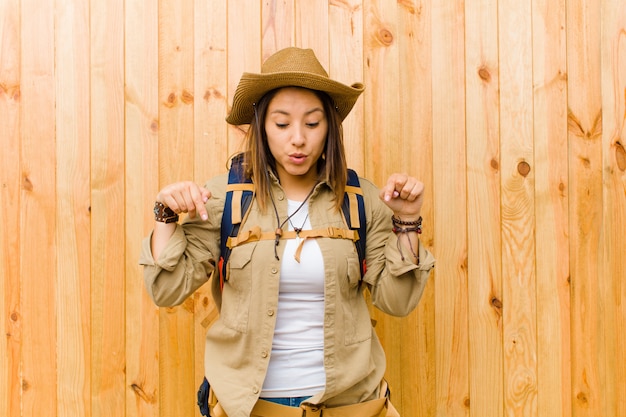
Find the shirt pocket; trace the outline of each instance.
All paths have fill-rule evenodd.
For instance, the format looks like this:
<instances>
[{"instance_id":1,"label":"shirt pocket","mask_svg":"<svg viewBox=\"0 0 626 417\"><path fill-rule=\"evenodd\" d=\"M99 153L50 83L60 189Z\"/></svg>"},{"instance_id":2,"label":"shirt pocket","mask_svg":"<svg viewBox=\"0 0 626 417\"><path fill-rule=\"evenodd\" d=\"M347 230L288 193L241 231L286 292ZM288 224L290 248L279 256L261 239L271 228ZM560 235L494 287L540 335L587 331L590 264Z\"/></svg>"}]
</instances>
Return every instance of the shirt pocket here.
<instances>
[{"instance_id":1,"label":"shirt pocket","mask_svg":"<svg viewBox=\"0 0 626 417\"><path fill-rule=\"evenodd\" d=\"M256 247L256 242L252 243L247 243L232 249L227 267L227 280L224 284L222 295L222 304L220 314L220 318L225 326L242 333L247 332L251 299L252 275L251 259Z\"/></svg>"},{"instance_id":2,"label":"shirt pocket","mask_svg":"<svg viewBox=\"0 0 626 417\"><path fill-rule=\"evenodd\" d=\"M363 287L359 285L361 280L361 274L358 256L355 250L354 252L347 255L346 262L347 278L345 278L345 285L341 285L344 322L345 345L349 345L362 342L371 339L372 335L371 323L369 311L362 290Z\"/></svg>"}]
</instances>

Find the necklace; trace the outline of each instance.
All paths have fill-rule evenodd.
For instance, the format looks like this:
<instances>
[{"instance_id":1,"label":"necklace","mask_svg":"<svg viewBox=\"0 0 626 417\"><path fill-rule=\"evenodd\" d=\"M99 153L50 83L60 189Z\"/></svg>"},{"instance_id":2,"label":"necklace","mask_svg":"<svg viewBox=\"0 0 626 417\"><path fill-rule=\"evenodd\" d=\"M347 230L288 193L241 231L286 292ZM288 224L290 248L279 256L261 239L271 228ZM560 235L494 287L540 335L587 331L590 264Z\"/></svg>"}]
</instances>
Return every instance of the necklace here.
<instances>
[{"instance_id":1,"label":"necklace","mask_svg":"<svg viewBox=\"0 0 626 417\"><path fill-rule=\"evenodd\" d=\"M302 223L301 227L297 228L289 218L289 222L291 225L296 234L296 247L299 247L302 239L301 239L299 235L307 221L309 214L307 210L307 212L303 222Z\"/></svg>"},{"instance_id":2,"label":"necklace","mask_svg":"<svg viewBox=\"0 0 626 417\"><path fill-rule=\"evenodd\" d=\"M305 224L308 218L309 214L308 211L302 223L303 224L299 228L294 225L291 219L292 218L289 218L289 222L291 225L296 234L296 236L299 236L299 233L302 231Z\"/></svg>"},{"instance_id":3,"label":"necklace","mask_svg":"<svg viewBox=\"0 0 626 417\"><path fill-rule=\"evenodd\" d=\"M276 228L275 233L275 243L274 248L275 256L276 260L280 260L277 251L280 239L283 233L282 227L297 213L299 212L301 208L305 205L313 193L319 181L314 184L314 185L310 191L305 198L293 213L288 216L284 221L280 222L280 218L278 212L271 189L270 190L270 196L275 212L278 227ZM298 229L295 228L297 236L302 230L302 228ZM308 218L308 212L307 215ZM305 220L306 223L306 217Z\"/></svg>"}]
</instances>

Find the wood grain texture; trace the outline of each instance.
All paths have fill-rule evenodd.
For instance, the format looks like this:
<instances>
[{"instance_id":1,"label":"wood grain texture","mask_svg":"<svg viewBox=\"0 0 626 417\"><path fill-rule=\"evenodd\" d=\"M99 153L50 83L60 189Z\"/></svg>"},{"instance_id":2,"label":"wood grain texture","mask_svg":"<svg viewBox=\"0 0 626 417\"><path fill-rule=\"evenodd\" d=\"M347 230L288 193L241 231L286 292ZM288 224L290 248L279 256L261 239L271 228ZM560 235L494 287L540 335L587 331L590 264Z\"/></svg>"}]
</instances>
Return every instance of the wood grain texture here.
<instances>
[{"instance_id":1,"label":"wood grain texture","mask_svg":"<svg viewBox=\"0 0 626 417\"><path fill-rule=\"evenodd\" d=\"M603 324L603 338L600 350L601 401L604 415L626 415L626 364L624 360L626 349L626 334L616 329L626 329L626 286L623 281L626 276L626 268L622 259L626 249L626 239L624 235L626 228L626 152L626 62L626 3L617 1L610 1L602 3L601 18L601 89L603 116L602 120L603 188L603 224L604 247L602 263L603 278L599 282L599 290L601 302L601 320Z\"/></svg>"},{"instance_id":2,"label":"wood grain texture","mask_svg":"<svg viewBox=\"0 0 626 417\"><path fill-rule=\"evenodd\" d=\"M432 160L433 156L431 70L431 53L432 49L431 28L432 5L416 1L403 1L398 3L397 15L398 27L399 69L398 74L400 106L400 124L402 143L401 152L396 152L394 166L387 166L388 172L406 172L418 178L426 184L424 205L421 212L425 226L420 237L421 243L432 250L434 237L433 188L433 177ZM386 349L392 349L393 355L389 360L401 364L400 372L392 376L395 382L392 388L395 398L401 397L402 415L428 416L435 415L436 409L431 399L436 397L435 336L435 306L433 273L416 311L404 319L398 321L400 336L399 343L387 340ZM371 157L370 153L366 151L366 156ZM394 347L403 346L399 349Z\"/></svg>"},{"instance_id":3,"label":"wood grain texture","mask_svg":"<svg viewBox=\"0 0 626 417\"><path fill-rule=\"evenodd\" d=\"M601 266L603 247L601 236L602 230L602 112L600 61L600 3L584 0L568 0L567 6L568 117L569 167L568 175L570 196L569 215L571 298L571 335L572 381L571 385L572 415L577 417L584 416L606 415L601 399L603 387L600 374L601 346L604 342L602 334L599 281L603 279Z\"/></svg>"},{"instance_id":4,"label":"wood grain texture","mask_svg":"<svg viewBox=\"0 0 626 417\"><path fill-rule=\"evenodd\" d=\"M504 416L503 359L503 299L501 231L501 155L499 107L499 84L498 17L497 3L479 0L466 1L465 71L467 132L468 254L468 275L474 279L468 279L469 359L470 368L469 381L471 415Z\"/></svg>"},{"instance_id":5,"label":"wood grain texture","mask_svg":"<svg viewBox=\"0 0 626 417\"><path fill-rule=\"evenodd\" d=\"M432 3L432 84L438 88L432 90L433 122L433 171L446 174L433 176L434 200L434 251L446 261L438 264L435 279L435 317L440 318L435 320L436 380L436 407L438 416L460 416L469 414L468 329L467 222L466 215L467 209L465 101L464 81L465 75L464 50L464 26L465 14L462 2Z\"/></svg>"},{"instance_id":6,"label":"wood grain texture","mask_svg":"<svg viewBox=\"0 0 626 417\"><path fill-rule=\"evenodd\" d=\"M125 5L125 26L124 30L125 60L124 74L125 84L125 208L126 231L125 246L126 257L125 261L126 281L125 301L126 345L125 417L159 417L160 394L159 353L159 316L158 309L149 297L143 283L143 269L138 263L138 255L143 237L148 235L155 222L150 214L159 187L158 142L159 129L158 70L158 0L126 0Z\"/></svg>"},{"instance_id":7,"label":"wood grain texture","mask_svg":"<svg viewBox=\"0 0 626 417\"><path fill-rule=\"evenodd\" d=\"M382 1L363 1L364 32L363 37L364 83L366 87L362 100L365 109L369 109L369 116L364 118L364 133L365 171L364 175L376 184L381 185L385 183L390 174L409 168L401 163L404 150L409 148L412 138L403 136L403 99L402 92L407 87L402 85L401 44L402 35L398 18L401 12L398 4ZM393 403L400 413L409 413L409 409L416 408L415 398L405 395L412 381L401 377L407 368L409 361L415 360L405 348L410 343L415 341L416 333L407 331L408 320L390 317L373 308L372 315L377 322L376 331L386 351L387 357L386 377L393 392Z\"/></svg>"},{"instance_id":8,"label":"wood grain texture","mask_svg":"<svg viewBox=\"0 0 626 417\"><path fill-rule=\"evenodd\" d=\"M194 29L193 2L172 2L160 0L158 13L159 25L159 118L160 122L159 135L159 188L174 182L193 179L194 153L194 103L195 99L193 74L194 56ZM181 306L161 309L159 330L160 386L160 415L191 416L195 412L196 393L194 362L194 330L193 299L189 298Z\"/></svg>"},{"instance_id":9,"label":"wood grain texture","mask_svg":"<svg viewBox=\"0 0 626 417\"><path fill-rule=\"evenodd\" d=\"M399 51L397 41L397 4L375 0L363 1L364 15L364 82L368 87L363 95L364 106L370 109L370 117L365 118L365 146L376 158L367 158L365 169L366 175L377 184L385 180L388 169L394 166L396 152L402 145L401 138L399 112L400 105L398 76L399 66ZM395 146L384 146L392 142Z\"/></svg>"},{"instance_id":10,"label":"wood grain texture","mask_svg":"<svg viewBox=\"0 0 626 417\"><path fill-rule=\"evenodd\" d=\"M227 1L211 2L196 0L194 11L194 69L194 86L196 99L194 103L194 180L202 184L212 176L225 172L228 157L227 126L225 119L227 112L227 14ZM205 337L207 329L218 317L218 312L210 293L210 287L207 283L194 294L194 360L195 368L194 385L199 386L205 374L204 365ZM195 415L200 417L199 409L196 407Z\"/></svg>"},{"instance_id":11,"label":"wood grain texture","mask_svg":"<svg viewBox=\"0 0 626 417\"><path fill-rule=\"evenodd\" d=\"M124 2L120 0L105 2L92 1L90 13L91 65L91 227L91 263L92 365L91 375L93 400L92 407L92 416L121 415L125 414L126 347L125 334L122 330L125 325L125 266L124 237L124 219L120 208L125 205L124 180L124 63Z\"/></svg>"},{"instance_id":12,"label":"wood grain texture","mask_svg":"<svg viewBox=\"0 0 626 417\"><path fill-rule=\"evenodd\" d=\"M533 30L534 127L535 188L537 299L537 393L551 391L551 396L537 395L537 415L571 415L570 386L571 377L570 332L570 316L568 190L567 95L567 76L565 18L565 1L536 1L532 2Z\"/></svg>"},{"instance_id":13,"label":"wood grain texture","mask_svg":"<svg viewBox=\"0 0 626 417\"><path fill-rule=\"evenodd\" d=\"M228 73L227 78L227 104L232 106L232 98L243 72L259 72L262 64L261 9L261 2L235 2L229 1L227 8L227 37L228 41L227 60ZM228 150L229 156L242 150L242 140L247 127L228 126Z\"/></svg>"},{"instance_id":14,"label":"wood grain texture","mask_svg":"<svg viewBox=\"0 0 626 417\"><path fill-rule=\"evenodd\" d=\"M177 309L158 309L147 296L138 260L139 246L154 224L151 211L158 189L174 180L191 179L201 183L224 170L229 155L241 149L245 127L229 127L224 120L242 72L258 72L264 59L284 46L312 47L331 77L347 84L362 81L367 87L343 126L349 165L379 185L393 171L408 172L426 183L423 242L438 258L418 309L406 318L391 318L372 310L387 356L392 400L404 416L617 416L626 414L626 327L624 268L626 209L626 6L622 0L475 0L440 2L430 0L218 1L115 0L106 2L5 0L0 3L0 205L0 315L0 415L15 417L50 415L142 417L199 416L194 394L203 375L204 334L218 314L206 285Z\"/></svg>"},{"instance_id":15,"label":"wood grain texture","mask_svg":"<svg viewBox=\"0 0 626 417\"><path fill-rule=\"evenodd\" d=\"M329 34L329 2L313 2L297 1L294 5L294 31L295 33L294 42L290 45L285 46L297 46L303 48L312 48L315 52L317 57L329 73L329 49L331 45ZM287 41L286 37L283 42ZM275 23L280 25L280 22Z\"/></svg>"},{"instance_id":16,"label":"wood grain texture","mask_svg":"<svg viewBox=\"0 0 626 417\"><path fill-rule=\"evenodd\" d=\"M20 300L21 277L20 270L20 198L21 194L20 155L21 146L20 115L21 92L20 81L20 62L21 58L20 39L20 14L19 1L0 1L0 127L0 143L6 145L0 155L0 210L7 216L0 224L0 293L0 353L0 415L10 416L19 415L21 407L20 358L22 339L21 333Z\"/></svg>"},{"instance_id":17,"label":"wood grain texture","mask_svg":"<svg viewBox=\"0 0 626 417\"><path fill-rule=\"evenodd\" d=\"M362 1L330 1L328 9L328 38L334 41L329 42L330 54L328 68L330 77L348 85L363 81L364 77L363 42L362 35L364 30L363 25L364 14ZM365 175L365 162L368 152L365 152L364 141L364 99L362 94L343 124L344 141L348 166L355 170L361 175Z\"/></svg>"},{"instance_id":18,"label":"wood grain texture","mask_svg":"<svg viewBox=\"0 0 626 417\"><path fill-rule=\"evenodd\" d=\"M55 10L53 1L22 1L20 6L21 16L21 52L20 123L21 191L19 213L20 298L21 354L20 372L21 400L21 417L32 417L46 415L57 415L58 404L57 389L58 382L57 359L57 325L56 304L57 280L56 203L56 130L55 105L54 22Z\"/></svg>"},{"instance_id":19,"label":"wood grain texture","mask_svg":"<svg viewBox=\"0 0 626 417\"><path fill-rule=\"evenodd\" d=\"M57 195L56 224L64 227L56 227L57 257L57 290L56 294L58 386L58 416L91 416L91 369L91 332L90 281L82 278L89 276L91 268L91 251L82 244L90 240L90 141L84 139L90 137L90 39L81 35L90 31L89 3L74 4L67 0L56 2L55 15L55 37L57 45L55 49L56 73L56 118L59 122L56 127Z\"/></svg>"},{"instance_id":20,"label":"wood grain texture","mask_svg":"<svg viewBox=\"0 0 626 417\"><path fill-rule=\"evenodd\" d=\"M507 415L513 416L537 415L537 342L535 244L534 185L535 172L533 134L533 107L532 38L531 3L506 1L498 3L498 24L500 83L500 113L502 226L503 319L504 387L504 402Z\"/></svg>"},{"instance_id":21,"label":"wood grain texture","mask_svg":"<svg viewBox=\"0 0 626 417\"><path fill-rule=\"evenodd\" d=\"M262 29L262 59L264 61L275 52L286 47L293 46L295 39L295 7L294 0L271 0L262 3L261 7ZM324 4L321 2L311 2L311 4ZM313 20L314 16L308 16Z\"/></svg>"}]
</instances>

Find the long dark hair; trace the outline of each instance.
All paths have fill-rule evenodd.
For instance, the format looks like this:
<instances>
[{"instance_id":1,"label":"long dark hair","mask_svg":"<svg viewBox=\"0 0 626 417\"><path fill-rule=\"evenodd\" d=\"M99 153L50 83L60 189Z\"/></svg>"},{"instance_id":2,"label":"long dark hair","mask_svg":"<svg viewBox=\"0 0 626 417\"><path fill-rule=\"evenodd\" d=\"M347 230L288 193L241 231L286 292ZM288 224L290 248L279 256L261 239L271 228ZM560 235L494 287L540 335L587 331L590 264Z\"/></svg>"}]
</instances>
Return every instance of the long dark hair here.
<instances>
[{"instance_id":1,"label":"long dark hair","mask_svg":"<svg viewBox=\"0 0 626 417\"><path fill-rule=\"evenodd\" d=\"M266 93L255 105L255 115L246 134L244 164L246 168L246 175L250 176L254 182L257 202L261 210L265 210L270 193L270 186L268 172L276 173L276 162L269 148L265 126L265 120L270 101L280 89L276 89ZM320 181L325 181L335 194L335 208L340 211L347 178L347 165L344 148L342 123L333 101L325 92L311 90L322 102L328 126L328 131L323 153L317 162L317 169Z\"/></svg>"}]
</instances>

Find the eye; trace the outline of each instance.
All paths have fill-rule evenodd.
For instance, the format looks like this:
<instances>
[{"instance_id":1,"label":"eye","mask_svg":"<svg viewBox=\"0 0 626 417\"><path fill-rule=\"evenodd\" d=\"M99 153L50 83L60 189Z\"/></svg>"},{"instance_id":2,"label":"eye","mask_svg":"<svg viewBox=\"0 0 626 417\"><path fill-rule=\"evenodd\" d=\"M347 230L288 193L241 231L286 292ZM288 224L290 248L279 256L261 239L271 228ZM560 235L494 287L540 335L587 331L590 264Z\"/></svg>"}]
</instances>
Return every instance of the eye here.
<instances>
[{"instance_id":1,"label":"eye","mask_svg":"<svg viewBox=\"0 0 626 417\"><path fill-rule=\"evenodd\" d=\"M280 129L286 129L284 128L288 127L288 123L275 123L276 127Z\"/></svg>"},{"instance_id":2,"label":"eye","mask_svg":"<svg viewBox=\"0 0 626 417\"><path fill-rule=\"evenodd\" d=\"M305 124L308 126L306 127L314 128L319 126L320 122L312 122Z\"/></svg>"}]
</instances>

